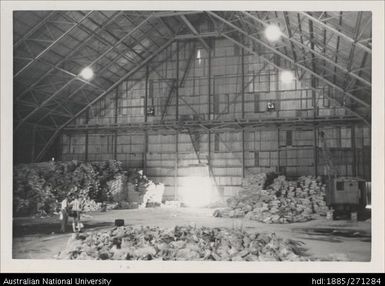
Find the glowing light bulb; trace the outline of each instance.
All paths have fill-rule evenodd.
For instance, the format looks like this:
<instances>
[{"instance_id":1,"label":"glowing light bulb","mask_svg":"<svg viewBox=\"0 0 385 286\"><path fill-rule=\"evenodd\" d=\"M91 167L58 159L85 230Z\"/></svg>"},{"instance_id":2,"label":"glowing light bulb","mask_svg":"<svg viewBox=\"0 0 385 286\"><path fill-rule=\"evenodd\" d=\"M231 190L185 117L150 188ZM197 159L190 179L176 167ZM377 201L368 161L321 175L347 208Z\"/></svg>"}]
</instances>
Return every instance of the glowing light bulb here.
<instances>
[{"instance_id":1,"label":"glowing light bulb","mask_svg":"<svg viewBox=\"0 0 385 286\"><path fill-rule=\"evenodd\" d=\"M282 33L279 27L275 24L271 24L267 26L264 33L267 40L271 42L275 42L279 40L282 34Z\"/></svg>"},{"instance_id":2,"label":"glowing light bulb","mask_svg":"<svg viewBox=\"0 0 385 286\"><path fill-rule=\"evenodd\" d=\"M88 67L86 67L81 71L80 76L85 79L88 80L92 79L94 75L94 73L92 69Z\"/></svg>"},{"instance_id":3,"label":"glowing light bulb","mask_svg":"<svg viewBox=\"0 0 385 286\"><path fill-rule=\"evenodd\" d=\"M285 71L281 71L280 76L280 81L283 83L287 84L293 82L295 79L294 73L292 71L288 70L283 70Z\"/></svg>"}]
</instances>

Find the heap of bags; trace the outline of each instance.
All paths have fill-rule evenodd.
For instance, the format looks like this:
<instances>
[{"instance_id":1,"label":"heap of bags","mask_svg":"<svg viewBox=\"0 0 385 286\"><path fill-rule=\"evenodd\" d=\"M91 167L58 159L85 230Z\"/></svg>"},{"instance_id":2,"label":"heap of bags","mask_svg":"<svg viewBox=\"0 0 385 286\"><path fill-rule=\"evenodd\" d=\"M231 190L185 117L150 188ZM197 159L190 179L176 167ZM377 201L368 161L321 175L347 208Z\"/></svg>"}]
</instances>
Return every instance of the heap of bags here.
<instances>
[{"instance_id":1,"label":"heap of bags","mask_svg":"<svg viewBox=\"0 0 385 286\"><path fill-rule=\"evenodd\" d=\"M113 200L114 192L110 190L109 182L125 175L120 162L114 160L99 162L86 163L74 160L67 162L47 162L31 164L22 164L14 166L13 179L13 207L15 216L22 216L36 214L46 215L56 213L59 209L60 203L66 195L75 189L81 200L84 211L92 211L99 210L101 205L100 202Z\"/></svg>"},{"instance_id":2,"label":"heap of bags","mask_svg":"<svg viewBox=\"0 0 385 286\"><path fill-rule=\"evenodd\" d=\"M114 179L107 182L108 190L107 196L113 200L111 201L118 202L127 201L128 196L127 195L127 178L128 177L123 174L117 174Z\"/></svg>"},{"instance_id":3,"label":"heap of bags","mask_svg":"<svg viewBox=\"0 0 385 286\"><path fill-rule=\"evenodd\" d=\"M163 183L156 183L151 180L146 177L148 176L142 175L139 180L138 173L131 175L128 179L127 185L128 191L128 200L133 206L135 202L135 207L144 208L162 206L162 201L165 188Z\"/></svg>"},{"instance_id":4,"label":"heap of bags","mask_svg":"<svg viewBox=\"0 0 385 286\"><path fill-rule=\"evenodd\" d=\"M279 176L274 179L273 183L264 188L263 186L267 177L264 173L252 178L247 178L242 191L235 196L227 200L227 208L216 210L213 215L217 217L245 218L266 223L291 223L308 221L319 215L325 216L328 210L325 199L326 192L325 187L321 182L319 178L308 176L304 176L295 181L287 181L285 176Z\"/></svg>"},{"instance_id":5,"label":"heap of bags","mask_svg":"<svg viewBox=\"0 0 385 286\"><path fill-rule=\"evenodd\" d=\"M225 261L303 261L310 260L302 246L302 242L289 239L284 240L274 234L256 233L248 233L240 229L216 228L184 226L179 226L169 229L164 229L157 227L138 227L125 226L116 227L106 231L91 233L82 233L69 239L66 248L58 254L56 258L61 259L96 260L183 260L187 261L202 260Z\"/></svg>"},{"instance_id":6,"label":"heap of bags","mask_svg":"<svg viewBox=\"0 0 385 286\"><path fill-rule=\"evenodd\" d=\"M150 181L149 182L145 191L143 194L141 205L138 207L143 208L150 207L159 206L162 204L162 200L164 191L164 185L160 183L161 184L155 184L154 182Z\"/></svg>"}]
</instances>

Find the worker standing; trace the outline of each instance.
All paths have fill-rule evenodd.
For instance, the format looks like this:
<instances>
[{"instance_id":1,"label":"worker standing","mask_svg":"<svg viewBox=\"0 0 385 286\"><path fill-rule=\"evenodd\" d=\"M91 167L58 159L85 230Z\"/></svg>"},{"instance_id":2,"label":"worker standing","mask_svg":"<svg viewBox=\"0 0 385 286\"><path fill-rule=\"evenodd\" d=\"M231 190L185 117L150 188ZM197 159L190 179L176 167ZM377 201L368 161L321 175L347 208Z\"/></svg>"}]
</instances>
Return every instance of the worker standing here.
<instances>
[{"instance_id":1,"label":"worker standing","mask_svg":"<svg viewBox=\"0 0 385 286\"><path fill-rule=\"evenodd\" d=\"M80 195L76 194L75 193L74 198L69 205L70 205L72 212L73 222L72 224L73 232L77 232L79 231L80 221L80 212L81 212L79 196Z\"/></svg>"},{"instance_id":2,"label":"worker standing","mask_svg":"<svg viewBox=\"0 0 385 286\"><path fill-rule=\"evenodd\" d=\"M140 192L142 191L143 185L144 185L148 182L147 177L143 174L143 170L139 170L138 172L137 170L136 176L134 181L135 183L135 191Z\"/></svg>"},{"instance_id":3,"label":"worker standing","mask_svg":"<svg viewBox=\"0 0 385 286\"><path fill-rule=\"evenodd\" d=\"M68 218L69 212L68 214L69 201L69 197L67 194L61 203L61 211L60 215L61 221L61 232L64 233L66 232L66 227L68 222Z\"/></svg>"}]
</instances>

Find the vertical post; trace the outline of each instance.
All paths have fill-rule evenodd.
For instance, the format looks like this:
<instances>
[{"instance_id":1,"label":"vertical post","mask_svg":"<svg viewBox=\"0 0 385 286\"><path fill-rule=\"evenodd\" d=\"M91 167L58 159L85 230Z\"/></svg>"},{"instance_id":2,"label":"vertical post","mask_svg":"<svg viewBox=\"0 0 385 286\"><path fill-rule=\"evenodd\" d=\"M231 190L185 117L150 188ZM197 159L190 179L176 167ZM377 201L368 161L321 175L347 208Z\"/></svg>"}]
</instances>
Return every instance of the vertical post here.
<instances>
[{"instance_id":1,"label":"vertical post","mask_svg":"<svg viewBox=\"0 0 385 286\"><path fill-rule=\"evenodd\" d=\"M367 177L370 181L371 179L371 173L372 175L371 167L371 161L369 158L368 168L369 172ZM372 146L372 135L371 128L368 128L369 138L369 146ZM371 158L372 152L371 154L371 150L369 147L369 152L370 152L368 157Z\"/></svg>"},{"instance_id":2,"label":"vertical post","mask_svg":"<svg viewBox=\"0 0 385 286\"><path fill-rule=\"evenodd\" d=\"M211 120L211 48L208 51L208 119L206 120ZM208 157L207 155L208 165L209 169L211 170L211 132L209 129L208 134ZM209 47L211 47L211 43L211 39L208 40L209 44Z\"/></svg>"},{"instance_id":3,"label":"vertical post","mask_svg":"<svg viewBox=\"0 0 385 286\"><path fill-rule=\"evenodd\" d=\"M208 52L208 120L211 120L211 49L209 49ZM211 46L211 39L209 39L209 46Z\"/></svg>"},{"instance_id":4,"label":"vertical post","mask_svg":"<svg viewBox=\"0 0 385 286\"><path fill-rule=\"evenodd\" d=\"M179 141L179 132L180 131L176 130L175 137L175 160L174 181L174 199L177 200L178 198L178 192L177 194L178 188L178 161L179 145L178 147ZM176 84L175 92L176 102L176 121L180 120L179 119L179 41L176 41Z\"/></svg>"},{"instance_id":5,"label":"vertical post","mask_svg":"<svg viewBox=\"0 0 385 286\"><path fill-rule=\"evenodd\" d=\"M242 129L242 178L245 178L245 131L246 130Z\"/></svg>"},{"instance_id":6,"label":"vertical post","mask_svg":"<svg viewBox=\"0 0 385 286\"><path fill-rule=\"evenodd\" d=\"M318 138L317 137L318 129L315 124L313 127L313 140L314 142L313 147L314 167L314 176L318 177L318 161L317 142ZM316 89L316 83L315 78L313 75L311 78L312 95L313 115L314 120L317 116L317 105L315 87Z\"/></svg>"},{"instance_id":7,"label":"vertical post","mask_svg":"<svg viewBox=\"0 0 385 286\"><path fill-rule=\"evenodd\" d=\"M178 155L179 151L178 144L179 138L178 133L179 131L177 130L175 134L175 160L174 177L174 200L177 200L178 198L178 191L177 193L178 187Z\"/></svg>"},{"instance_id":8,"label":"vertical post","mask_svg":"<svg viewBox=\"0 0 385 286\"><path fill-rule=\"evenodd\" d=\"M176 119L178 122L179 118L179 42L177 39L176 44L176 84L175 90L176 104Z\"/></svg>"},{"instance_id":9,"label":"vertical post","mask_svg":"<svg viewBox=\"0 0 385 286\"><path fill-rule=\"evenodd\" d=\"M280 173L280 168L281 170L280 165L281 165L280 162L280 129L278 126L277 131L277 163L278 173Z\"/></svg>"},{"instance_id":10,"label":"vertical post","mask_svg":"<svg viewBox=\"0 0 385 286\"><path fill-rule=\"evenodd\" d=\"M89 134L88 128L89 118L89 109L88 107L85 114L86 118L86 123L87 129L85 135L85 162L88 162L88 156Z\"/></svg>"},{"instance_id":11,"label":"vertical post","mask_svg":"<svg viewBox=\"0 0 385 286\"><path fill-rule=\"evenodd\" d=\"M356 149L356 144L355 131L355 127L354 124L351 128L351 144L353 160L352 165L352 174L354 177L357 176L357 165L356 160L357 162Z\"/></svg>"},{"instance_id":12,"label":"vertical post","mask_svg":"<svg viewBox=\"0 0 385 286\"><path fill-rule=\"evenodd\" d=\"M317 145L318 137L317 138L318 129L315 125L314 128L314 146L314 174L317 178L318 174L318 149Z\"/></svg>"},{"instance_id":13,"label":"vertical post","mask_svg":"<svg viewBox=\"0 0 385 286\"><path fill-rule=\"evenodd\" d=\"M361 174L365 179L366 177L366 171L365 173L366 168L365 163L366 165L365 159L366 157L364 144L365 142L364 129L365 128L361 127L362 133L361 133L362 135L361 140L362 138L361 147L361 160L362 170L362 174Z\"/></svg>"},{"instance_id":14,"label":"vertical post","mask_svg":"<svg viewBox=\"0 0 385 286\"><path fill-rule=\"evenodd\" d=\"M32 140L31 153L31 162L34 163L35 161L35 153L36 137L36 125L34 125L32 129L32 138L31 142Z\"/></svg>"},{"instance_id":15,"label":"vertical post","mask_svg":"<svg viewBox=\"0 0 385 286\"><path fill-rule=\"evenodd\" d=\"M147 116L148 100L148 96L149 90L148 92L149 76L149 69L148 65L146 65L146 69L145 84L145 90L144 107L144 121L146 124L147 120Z\"/></svg>"},{"instance_id":16,"label":"vertical post","mask_svg":"<svg viewBox=\"0 0 385 286\"><path fill-rule=\"evenodd\" d=\"M280 78L279 70L277 70L277 73L275 85L276 103L275 105L276 109L276 117L279 118L279 115L281 107L281 94L279 90L280 90L279 81L280 81L279 76ZM277 55L275 58L278 65L280 65L280 59ZM270 84L270 81L269 82Z\"/></svg>"},{"instance_id":17,"label":"vertical post","mask_svg":"<svg viewBox=\"0 0 385 286\"><path fill-rule=\"evenodd\" d=\"M242 111L242 119L244 119L245 115L245 79L245 71L244 54L244 50L242 47L241 52L241 91L242 107L241 105Z\"/></svg>"},{"instance_id":18,"label":"vertical post","mask_svg":"<svg viewBox=\"0 0 385 286\"><path fill-rule=\"evenodd\" d=\"M144 108L144 122L147 123L147 114L148 100L149 86L148 88L149 82L149 69L148 65L146 65L145 80L145 89ZM148 143L148 137L147 128L144 132L144 148L142 166L144 174L145 173L147 172L147 163Z\"/></svg>"},{"instance_id":19,"label":"vertical post","mask_svg":"<svg viewBox=\"0 0 385 286\"><path fill-rule=\"evenodd\" d=\"M118 88L116 88L115 91L115 106L114 119L114 123L117 128L118 120L118 99L119 95L118 92ZM116 127L114 134L114 160L117 160L117 146L118 132Z\"/></svg>"},{"instance_id":20,"label":"vertical post","mask_svg":"<svg viewBox=\"0 0 385 286\"><path fill-rule=\"evenodd\" d=\"M245 68L244 57L244 50L242 47L241 52L241 96L242 104L241 108L242 116L242 121L245 117L245 93L244 91L245 81L244 66ZM243 127L242 130L242 178L245 178L245 131Z\"/></svg>"}]
</instances>

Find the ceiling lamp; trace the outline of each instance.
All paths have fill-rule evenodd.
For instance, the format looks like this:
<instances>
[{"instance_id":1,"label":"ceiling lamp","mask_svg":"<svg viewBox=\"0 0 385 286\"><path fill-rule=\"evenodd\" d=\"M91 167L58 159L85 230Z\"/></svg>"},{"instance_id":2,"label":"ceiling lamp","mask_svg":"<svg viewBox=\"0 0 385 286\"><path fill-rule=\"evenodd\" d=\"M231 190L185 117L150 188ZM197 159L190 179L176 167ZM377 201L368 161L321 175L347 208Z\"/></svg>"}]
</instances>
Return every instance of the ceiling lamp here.
<instances>
[{"instance_id":1,"label":"ceiling lamp","mask_svg":"<svg viewBox=\"0 0 385 286\"><path fill-rule=\"evenodd\" d=\"M294 72L290 70L284 70L280 72L280 81L285 84L287 84L293 82L295 79Z\"/></svg>"},{"instance_id":2,"label":"ceiling lamp","mask_svg":"<svg viewBox=\"0 0 385 286\"><path fill-rule=\"evenodd\" d=\"M86 80L89 80L93 78L94 74L93 70L89 67L86 67L81 71L80 76Z\"/></svg>"},{"instance_id":3,"label":"ceiling lamp","mask_svg":"<svg viewBox=\"0 0 385 286\"><path fill-rule=\"evenodd\" d=\"M269 24L265 29L264 33L267 40L271 42L275 42L279 40L282 34L282 33L278 25L274 24Z\"/></svg>"}]
</instances>

